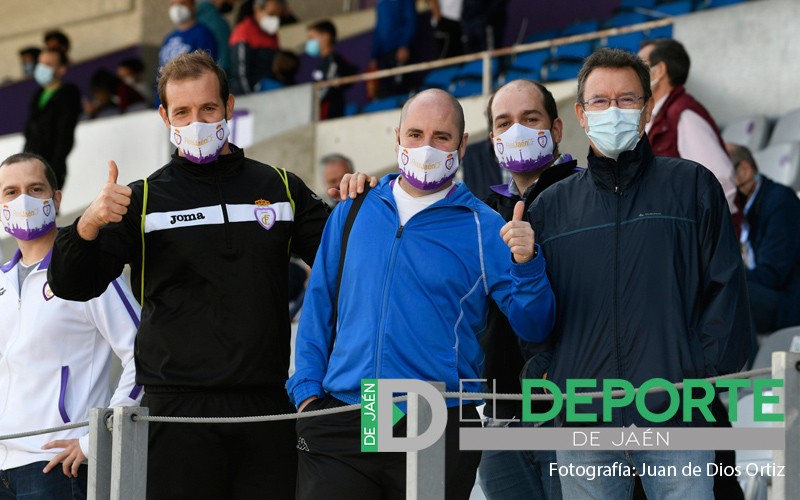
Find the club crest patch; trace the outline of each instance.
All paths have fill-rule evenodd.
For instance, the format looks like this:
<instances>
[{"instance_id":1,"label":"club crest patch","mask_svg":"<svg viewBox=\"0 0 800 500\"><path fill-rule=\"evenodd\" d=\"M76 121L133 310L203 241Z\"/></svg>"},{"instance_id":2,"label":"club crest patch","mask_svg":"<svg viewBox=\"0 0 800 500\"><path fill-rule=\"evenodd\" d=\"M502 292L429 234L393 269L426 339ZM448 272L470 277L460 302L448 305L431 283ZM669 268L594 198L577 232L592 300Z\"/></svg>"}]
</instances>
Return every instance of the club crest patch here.
<instances>
[{"instance_id":1,"label":"club crest patch","mask_svg":"<svg viewBox=\"0 0 800 500\"><path fill-rule=\"evenodd\" d=\"M49 285L49 282L46 281L43 286L42 292L44 297L45 301L49 301L54 298L54 294L51 289Z\"/></svg>"},{"instance_id":2,"label":"club crest patch","mask_svg":"<svg viewBox=\"0 0 800 500\"><path fill-rule=\"evenodd\" d=\"M270 202L264 199L260 199L255 202L256 206L254 213L257 221L264 229L269 230L272 228L277 218L277 214L273 208L269 206Z\"/></svg>"}]
</instances>

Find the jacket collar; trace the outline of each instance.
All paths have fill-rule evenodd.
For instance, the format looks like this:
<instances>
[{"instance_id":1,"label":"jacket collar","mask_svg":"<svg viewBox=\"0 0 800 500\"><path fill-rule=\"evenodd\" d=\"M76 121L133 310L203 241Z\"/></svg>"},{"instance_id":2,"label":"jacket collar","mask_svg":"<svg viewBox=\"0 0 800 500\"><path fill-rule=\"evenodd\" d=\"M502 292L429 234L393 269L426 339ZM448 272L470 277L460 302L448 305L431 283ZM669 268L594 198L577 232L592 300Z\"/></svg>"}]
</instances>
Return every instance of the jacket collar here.
<instances>
[{"instance_id":1,"label":"jacket collar","mask_svg":"<svg viewBox=\"0 0 800 500\"><path fill-rule=\"evenodd\" d=\"M0 269L3 273L7 273L16 266L22 257L21 251L17 249L11 260L2 266ZM52 248L39 264L36 270L47 270L48 267L51 260L52 252Z\"/></svg>"},{"instance_id":2,"label":"jacket collar","mask_svg":"<svg viewBox=\"0 0 800 500\"><path fill-rule=\"evenodd\" d=\"M636 146L633 150L623 152L616 161L607 157L597 156L590 148L588 156L588 170L595 183L600 187L613 191L617 189L624 191L639 179L654 158L647 135L643 134Z\"/></svg>"},{"instance_id":3,"label":"jacket collar","mask_svg":"<svg viewBox=\"0 0 800 500\"><path fill-rule=\"evenodd\" d=\"M228 143L232 153L225 155L221 155L213 162L201 165L194 163L178 154L177 149L175 149L172 155L172 164L182 170L194 176L199 177L211 178L219 176L226 177L239 171L244 163L244 150L231 143Z\"/></svg>"},{"instance_id":4,"label":"jacket collar","mask_svg":"<svg viewBox=\"0 0 800 500\"><path fill-rule=\"evenodd\" d=\"M524 199L533 199L542 191L551 185L582 169L577 166L577 161L573 159L571 155L567 154L562 154L556 159L555 163L546 169L537 180L537 182L530 186L526 191ZM513 178L506 184L496 185L489 187L492 191L506 198L517 200L522 199L516 192L512 192L511 186L513 182Z\"/></svg>"},{"instance_id":5,"label":"jacket collar","mask_svg":"<svg viewBox=\"0 0 800 500\"><path fill-rule=\"evenodd\" d=\"M477 210L476 202L477 200L467 188L461 183L453 183L446 197L436 204L454 205L463 206L472 210ZM381 197L389 200L394 205L396 205L392 191L393 185L401 174L395 173L384 176L379 182L375 189Z\"/></svg>"}]
</instances>

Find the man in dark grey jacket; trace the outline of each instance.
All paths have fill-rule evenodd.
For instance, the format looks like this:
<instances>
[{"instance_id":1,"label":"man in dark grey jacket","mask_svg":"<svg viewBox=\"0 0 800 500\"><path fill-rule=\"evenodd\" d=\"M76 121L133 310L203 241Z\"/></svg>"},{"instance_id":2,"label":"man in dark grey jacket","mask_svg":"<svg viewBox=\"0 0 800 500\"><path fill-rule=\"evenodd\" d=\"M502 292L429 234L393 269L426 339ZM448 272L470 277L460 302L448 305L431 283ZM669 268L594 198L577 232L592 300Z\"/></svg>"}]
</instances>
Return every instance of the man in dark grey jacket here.
<instances>
[{"instance_id":1,"label":"man in dark grey jacket","mask_svg":"<svg viewBox=\"0 0 800 500\"><path fill-rule=\"evenodd\" d=\"M554 185L538 196L531 209L530 220L547 259L547 270L556 296L557 318L553 336L556 346L547 376L564 391L567 379L625 379L635 387L654 377L674 382L734 372L742 368L748 357L751 335L746 286L737 240L723 192L713 174L699 164L679 158L654 157L643 131L653 109L648 67L634 54L605 48L588 57L579 74L576 114L590 141L589 168ZM618 463L643 470L643 465L680 466L713 462L714 451L617 450L609 451L558 450L558 464L609 466ZM625 498L633 486L633 477L607 476L560 476L564 498ZM641 477L648 497L667 490L676 498L713 499L713 476L696 477ZM613 410L611 422L599 425L651 427L655 425L631 406ZM664 393L648 395L645 402L652 413L664 413L670 402ZM703 418L684 422L678 416L657 425L671 426L704 425ZM578 405L578 413L599 412L599 399L590 404Z\"/></svg>"}]
</instances>

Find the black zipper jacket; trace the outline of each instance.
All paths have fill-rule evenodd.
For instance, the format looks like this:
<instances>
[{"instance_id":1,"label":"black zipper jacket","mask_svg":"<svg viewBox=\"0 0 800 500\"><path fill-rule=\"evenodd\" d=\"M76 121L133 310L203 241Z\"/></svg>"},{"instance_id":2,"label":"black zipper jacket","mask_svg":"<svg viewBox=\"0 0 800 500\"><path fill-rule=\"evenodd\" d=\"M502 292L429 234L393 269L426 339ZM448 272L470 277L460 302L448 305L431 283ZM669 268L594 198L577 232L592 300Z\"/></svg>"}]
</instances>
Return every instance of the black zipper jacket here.
<instances>
[{"instance_id":1,"label":"black zipper jacket","mask_svg":"<svg viewBox=\"0 0 800 500\"><path fill-rule=\"evenodd\" d=\"M77 223L58 232L48 276L52 290L61 298L83 301L99 295L126 264L130 264L134 294L138 295L142 289L142 244L144 238L144 295L142 317L136 340L135 356L138 384L155 388L183 387L212 390L233 388L263 390L285 395L290 349L290 321L288 315L288 263L290 251L312 265L329 211L327 207L299 178L288 172L285 183L277 169L244 157L243 151L232 146L233 152L208 165L197 165L173 153L172 161L149 177L144 237L142 231L143 180L132 183L132 202L122 222L105 226L95 241L82 241L76 230ZM287 186L294 204L293 210L287 192Z\"/></svg>"},{"instance_id":2,"label":"black zipper jacket","mask_svg":"<svg viewBox=\"0 0 800 500\"><path fill-rule=\"evenodd\" d=\"M698 164L681 158L654 157L646 137L642 138L634 150L622 153L617 161L589 154L587 170L567 178L543 192L531 206L530 219L538 241L547 259L547 271L556 297L557 315L552 337L556 345L547 376L564 391L567 379L595 379L602 390L602 379L625 379L637 387L656 376L675 383L686 378L700 378L740 371L748 358L752 336L745 277L738 242L721 186L710 171ZM641 417L632 405L613 412L613 421L604 425L682 426L682 407L673 420L656 424ZM663 393L647 396L647 407L656 414L665 411L668 402ZM603 418L599 399L594 405L577 405L578 412L593 412Z\"/></svg>"},{"instance_id":3,"label":"black zipper jacket","mask_svg":"<svg viewBox=\"0 0 800 500\"><path fill-rule=\"evenodd\" d=\"M550 341L540 344L524 342L515 334L506 317L493 302L488 315L486 332L481 341L485 354L484 376L487 380L490 388L494 388L497 393L517 393L521 392L520 376L525 360L537 354L548 345ZM551 166L543 172L524 200L525 206L524 220L528 220L528 209L541 192L558 182L576 173L579 169L575 160L571 160ZM484 202L502 216L506 222L512 219L514 207L523 198L509 192L507 186L494 186ZM513 417L521 418L520 403L515 401L496 400L488 402L483 413L496 418L509 419Z\"/></svg>"}]
</instances>

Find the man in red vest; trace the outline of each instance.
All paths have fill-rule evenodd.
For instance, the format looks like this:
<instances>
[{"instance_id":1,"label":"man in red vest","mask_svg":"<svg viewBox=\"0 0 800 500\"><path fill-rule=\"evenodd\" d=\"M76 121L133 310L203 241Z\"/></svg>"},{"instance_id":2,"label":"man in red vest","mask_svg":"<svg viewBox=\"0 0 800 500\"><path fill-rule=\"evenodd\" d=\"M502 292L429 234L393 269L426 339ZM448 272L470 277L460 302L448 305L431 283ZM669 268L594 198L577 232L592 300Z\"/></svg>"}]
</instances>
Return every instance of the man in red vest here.
<instances>
[{"instance_id":1,"label":"man in red vest","mask_svg":"<svg viewBox=\"0 0 800 500\"><path fill-rule=\"evenodd\" d=\"M691 160L701 164L712 171L722 186L732 215L739 211L735 205L736 193L735 173L719 131L710 113L685 90L684 85L688 77L690 66L690 58L682 44L672 39L656 39L644 41L638 54L650 66L652 95L655 102L653 117L645 127L654 155L678 157Z\"/></svg>"}]
</instances>

